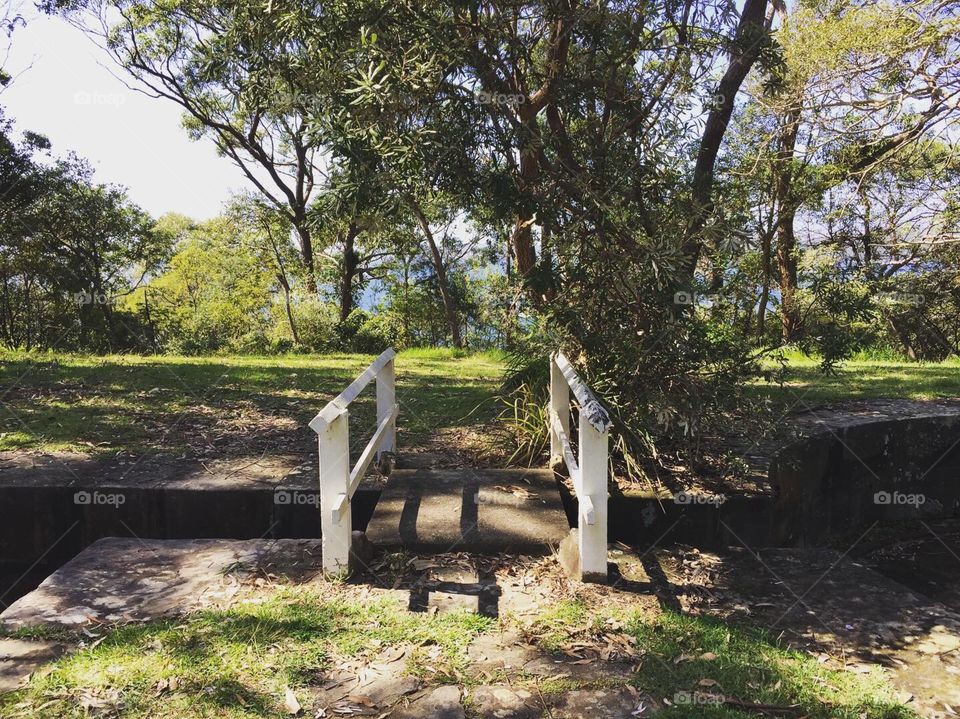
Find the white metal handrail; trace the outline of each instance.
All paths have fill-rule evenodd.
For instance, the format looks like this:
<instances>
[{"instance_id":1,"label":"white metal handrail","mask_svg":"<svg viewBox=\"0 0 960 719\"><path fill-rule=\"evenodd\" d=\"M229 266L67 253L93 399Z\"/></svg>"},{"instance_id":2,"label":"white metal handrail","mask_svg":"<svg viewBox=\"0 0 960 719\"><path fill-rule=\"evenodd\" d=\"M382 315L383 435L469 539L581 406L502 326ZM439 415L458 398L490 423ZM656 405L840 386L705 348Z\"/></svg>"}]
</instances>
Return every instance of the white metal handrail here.
<instances>
[{"instance_id":1,"label":"white metal handrail","mask_svg":"<svg viewBox=\"0 0 960 719\"><path fill-rule=\"evenodd\" d=\"M350 504L352 497L374 458L386 452L396 452L396 421L400 407L395 401L395 351L390 347L376 359L339 395L327 404L308 425L318 434L322 548L322 563L325 572L340 572L348 569L352 537L352 526ZM374 378L376 383L377 427L352 470L350 466L349 419L349 406Z\"/></svg>"},{"instance_id":2,"label":"white metal handrail","mask_svg":"<svg viewBox=\"0 0 960 719\"><path fill-rule=\"evenodd\" d=\"M611 421L607 412L576 372L569 360L562 353L558 352L550 358L550 438L552 463L563 461L569 473L578 500L578 544L581 578L586 581L607 581L608 438ZM571 392L579 408L578 456L574 453L570 440Z\"/></svg>"}]
</instances>

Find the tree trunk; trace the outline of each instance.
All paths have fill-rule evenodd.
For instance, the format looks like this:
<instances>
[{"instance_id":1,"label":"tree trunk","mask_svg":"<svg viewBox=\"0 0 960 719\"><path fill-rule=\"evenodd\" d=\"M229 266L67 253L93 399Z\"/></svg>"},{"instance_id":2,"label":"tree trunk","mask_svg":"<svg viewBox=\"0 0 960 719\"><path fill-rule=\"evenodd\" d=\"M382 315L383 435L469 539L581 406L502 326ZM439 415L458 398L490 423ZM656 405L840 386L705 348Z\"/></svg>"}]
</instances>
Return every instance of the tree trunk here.
<instances>
[{"instance_id":1,"label":"tree trunk","mask_svg":"<svg viewBox=\"0 0 960 719\"><path fill-rule=\"evenodd\" d=\"M512 243L516 260L516 270L524 281L536 267L537 260L532 229L535 218L530 206L532 202L526 199L522 208L518 211L512 235ZM520 169L518 183L522 193L527 194L532 193L533 187L540 175L539 161L528 148L520 148ZM530 298L536 303L540 298Z\"/></svg>"},{"instance_id":2,"label":"tree trunk","mask_svg":"<svg viewBox=\"0 0 960 719\"><path fill-rule=\"evenodd\" d=\"M762 284L760 298L757 313L756 336L762 342L765 332L765 327L766 311L769 300L770 285L772 269L771 245L772 233L768 232L764 232L761 242L762 266Z\"/></svg>"},{"instance_id":3,"label":"tree trunk","mask_svg":"<svg viewBox=\"0 0 960 719\"><path fill-rule=\"evenodd\" d=\"M445 266L440 251L426 217L418 204L412 199L407 199L418 223L428 243L435 271L437 275L439 289L444 306L452 343L455 348L463 348L463 342L457 309L449 287Z\"/></svg>"},{"instance_id":4,"label":"tree trunk","mask_svg":"<svg viewBox=\"0 0 960 719\"><path fill-rule=\"evenodd\" d=\"M782 334L784 343L794 342L800 332L801 318L796 296L798 284L797 246L794 226L797 206L793 191L793 163L801 113L799 104L786 112L783 119L776 161L775 180L775 193L779 214L776 230L777 240L777 258L780 278Z\"/></svg>"},{"instance_id":5,"label":"tree trunk","mask_svg":"<svg viewBox=\"0 0 960 719\"><path fill-rule=\"evenodd\" d=\"M884 317L888 325L896 336L902 347L905 353L911 360L916 361L919 359L919 355L914 345L909 331L891 312L884 312Z\"/></svg>"},{"instance_id":6,"label":"tree trunk","mask_svg":"<svg viewBox=\"0 0 960 719\"><path fill-rule=\"evenodd\" d=\"M294 345L300 345L300 341L297 326L292 312L291 299L291 288L285 274L281 272L278 275L278 279L284 292L285 310Z\"/></svg>"},{"instance_id":7,"label":"tree trunk","mask_svg":"<svg viewBox=\"0 0 960 719\"><path fill-rule=\"evenodd\" d=\"M310 295L316 295L318 289L316 280L313 249L311 233L305 219L297 219L293 223L300 247L301 259L305 277L305 283L307 291Z\"/></svg>"},{"instance_id":8,"label":"tree trunk","mask_svg":"<svg viewBox=\"0 0 960 719\"><path fill-rule=\"evenodd\" d=\"M731 47L729 64L716 88L713 105L706 120L695 165L692 186L692 215L685 234L683 249L687 259L688 275L692 276L695 271L703 245L702 232L713 210L712 192L716 160L734 108L735 97L751 68L759 57L772 19L767 15L768 0L746 0Z\"/></svg>"},{"instance_id":9,"label":"tree trunk","mask_svg":"<svg viewBox=\"0 0 960 719\"><path fill-rule=\"evenodd\" d=\"M355 223L350 223L345 236L340 287L340 322L346 321L353 309L353 280L357 272L358 258L355 248L355 240L359 230Z\"/></svg>"}]
</instances>

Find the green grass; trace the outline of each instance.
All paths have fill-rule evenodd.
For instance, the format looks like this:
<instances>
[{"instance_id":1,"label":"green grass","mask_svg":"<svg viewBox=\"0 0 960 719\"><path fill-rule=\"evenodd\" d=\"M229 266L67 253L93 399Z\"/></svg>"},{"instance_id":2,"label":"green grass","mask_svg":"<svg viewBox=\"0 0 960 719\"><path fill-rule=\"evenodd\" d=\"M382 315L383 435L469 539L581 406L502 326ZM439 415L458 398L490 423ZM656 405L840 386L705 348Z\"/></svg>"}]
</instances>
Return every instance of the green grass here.
<instances>
[{"instance_id":1,"label":"green grass","mask_svg":"<svg viewBox=\"0 0 960 719\"><path fill-rule=\"evenodd\" d=\"M261 357L97 356L34 353L0 352L0 449L69 450L98 456L155 451L177 454L209 447L246 454L311 451L312 436L305 424L330 399L340 392L373 357L355 354L303 355ZM401 440L409 445L422 441L434 431L491 421L497 412L494 396L505 366L499 353L468 354L451 350L418 349L402 352L397 360ZM780 406L800 409L844 400L889 397L924 399L960 396L960 360L924 364L860 357L846 363L833 374L821 373L817 360L795 352L788 353L783 383L760 380L750 390ZM373 428L373 391L370 387L351 408L352 445L362 447Z\"/></svg>"},{"instance_id":2,"label":"green grass","mask_svg":"<svg viewBox=\"0 0 960 719\"><path fill-rule=\"evenodd\" d=\"M400 645L415 647L405 669L413 675L424 671L416 648L437 647L430 665L439 672L430 676L443 681L466 661L465 651L470 639L491 626L491 620L466 613L438 615L408 613L393 601L382 600L359 604L325 600L306 588L281 588L264 601L240 604L230 610L201 612L179 620L163 620L111 630L98 643L67 656L34 676L26 689L0 697L0 717L86 717L84 703L100 704L106 715L128 718L259 717L287 717L283 704L287 688L293 691L309 716L312 702L310 687L323 684L324 671L334 667L338 659Z\"/></svg>"},{"instance_id":3,"label":"green grass","mask_svg":"<svg viewBox=\"0 0 960 719\"><path fill-rule=\"evenodd\" d=\"M85 717L84 704L98 706L104 715L123 719L278 718L286 715L282 702L289 688L310 717L318 707L316 689L324 683L327 673L352 657L362 664L375 660L379 652L402 645L405 649L403 672L423 678L427 684L458 683L470 686L490 680L472 669L466 649L474 637L500 629L495 621L465 612L438 614L409 612L395 599L377 599L361 603L326 597L307 587L280 587L255 601L247 601L227 610L199 612L186 617L98 630L104 635L91 644L39 671L24 689L0 697L0 717ZM604 631L622 632L636 639L637 669L629 682L643 693L674 704L658 715L668 719L700 716L721 719L752 719L757 714L718 703L717 697L800 708L796 714L816 719L916 719L916 715L896 701L879 668L867 675L828 669L814 657L782 647L773 636L708 618L590 607L579 601L566 599L544 609L531 629L544 653L559 651L569 640L602 639ZM539 678L512 671L508 683L546 696L584 687L614 687L619 681L596 660L594 677L564 677Z\"/></svg>"},{"instance_id":4,"label":"green grass","mask_svg":"<svg viewBox=\"0 0 960 719\"><path fill-rule=\"evenodd\" d=\"M0 449L68 450L100 455L151 450L178 454L198 442L256 453L266 450L311 451L311 434L305 424L374 358L355 354L270 357L96 356L0 352ZM401 441L418 442L434 430L487 421L496 413L492 398L504 368L498 353L465 354L444 350L417 350L401 353L397 360L397 397L401 407ZM351 425L359 440L373 432L374 405L372 384L351 409Z\"/></svg>"},{"instance_id":5,"label":"green grass","mask_svg":"<svg viewBox=\"0 0 960 719\"><path fill-rule=\"evenodd\" d=\"M775 404L800 409L847 400L884 398L931 399L960 397L960 359L954 358L938 363L916 363L890 359L874 359L867 357L857 357L843 364L833 373L825 374L819 369L819 359L805 356L797 352L790 352L785 355L786 363L782 386L775 382L757 380L750 389L757 395L771 399ZM779 366L770 361L765 367L774 372Z\"/></svg>"},{"instance_id":6,"label":"green grass","mask_svg":"<svg viewBox=\"0 0 960 719\"><path fill-rule=\"evenodd\" d=\"M655 617L634 613L625 617L617 613L593 611L579 601L569 600L555 604L540 615L532 628L542 648L555 652L573 639L601 635L611 618L636 640L637 650L641 655L633 685L657 699L667 698L675 705L656 715L668 719L695 716L721 719L748 719L758 714L723 704L721 698L781 706L798 706L797 716L828 719L909 719L917 715L897 701L880 668L866 675L828 669L811 656L782 646L775 637L761 631L733 626L718 619L665 612Z\"/></svg>"}]
</instances>

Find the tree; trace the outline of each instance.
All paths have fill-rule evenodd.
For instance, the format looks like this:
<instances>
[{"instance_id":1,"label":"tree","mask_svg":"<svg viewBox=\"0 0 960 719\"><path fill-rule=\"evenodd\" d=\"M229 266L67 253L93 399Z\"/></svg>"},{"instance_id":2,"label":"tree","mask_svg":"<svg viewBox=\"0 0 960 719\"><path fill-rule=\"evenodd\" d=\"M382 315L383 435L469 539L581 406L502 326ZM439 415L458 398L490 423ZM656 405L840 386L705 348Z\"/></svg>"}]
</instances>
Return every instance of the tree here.
<instances>
[{"instance_id":1,"label":"tree","mask_svg":"<svg viewBox=\"0 0 960 719\"><path fill-rule=\"evenodd\" d=\"M318 133L305 122L312 104L324 105L321 89L304 86L302 67L315 59L301 40L277 33L284 15L262 11L260 5L228 2L201 3L187 2L157 3L144 0L103 0L91 4L94 18L74 16L87 31L97 34L116 60L147 93L176 102L184 111L184 124L194 138L209 137L223 155L231 159L273 207L283 212L298 237L302 265L308 291L316 292L313 242L307 210L322 173L318 163L322 142Z\"/></svg>"},{"instance_id":2,"label":"tree","mask_svg":"<svg viewBox=\"0 0 960 719\"><path fill-rule=\"evenodd\" d=\"M815 205L829 189L850 181L858 182L914 145L940 133L957 111L960 92L960 40L957 20L945 5L920 2L813 3L800 6L786 18L777 38L782 45L784 62L779 66L775 93L756 93L756 102L774 118L771 134L759 145L762 160L770 164L768 216L772 219L779 279L782 338L787 344L800 338L803 311L798 301L798 266L800 250L795 227L798 214L804 205ZM744 160L757 168L754 156ZM760 312L765 312L766 297L762 299Z\"/></svg>"},{"instance_id":3,"label":"tree","mask_svg":"<svg viewBox=\"0 0 960 719\"><path fill-rule=\"evenodd\" d=\"M44 139L28 133L20 145L11 140L9 123L0 139L0 214L4 219L0 233L0 256L2 340L6 346L54 348L68 346L104 351L141 347L144 340L136 319L116 308L118 300L133 290L168 256L172 239L163 231L157 231L151 218L128 200L124 188L93 183L91 167L74 157L38 163L33 154L50 146Z\"/></svg>"},{"instance_id":4,"label":"tree","mask_svg":"<svg viewBox=\"0 0 960 719\"><path fill-rule=\"evenodd\" d=\"M300 339L293 310L294 280L289 269L293 264L291 254L292 247L289 242L290 232L290 224L286 216L256 197L248 194L234 197L227 210L227 215L237 227L241 246L256 258L258 265L270 269L283 293L284 308L293 343L299 345Z\"/></svg>"}]
</instances>

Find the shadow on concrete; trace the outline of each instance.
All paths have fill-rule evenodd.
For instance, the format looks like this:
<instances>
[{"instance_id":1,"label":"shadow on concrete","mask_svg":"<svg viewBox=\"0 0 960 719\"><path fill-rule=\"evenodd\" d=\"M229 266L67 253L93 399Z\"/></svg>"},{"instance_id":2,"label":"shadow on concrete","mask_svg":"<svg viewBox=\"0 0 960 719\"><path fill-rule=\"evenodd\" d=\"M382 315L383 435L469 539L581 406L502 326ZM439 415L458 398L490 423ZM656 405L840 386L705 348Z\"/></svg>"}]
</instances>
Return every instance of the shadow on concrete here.
<instances>
[{"instance_id":1,"label":"shadow on concrete","mask_svg":"<svg viewBox=\"0 0 960 719\"><path fill-rule=\"evenodd\" d=\"M410 589L409 610L416 612L428 612L433 606L439 607L444 604L459 603L485 617L498 618L501 590L497 583L495 573L489 570L480 570L477 582L461 582L434 580L423 578L415 582ZM450 602L450 597L476 599L475 607L472 601L458 602ZM431 597L436 598L439 594L441 598L439 602L431 602Z\"/></svg>"}]
</instances>

